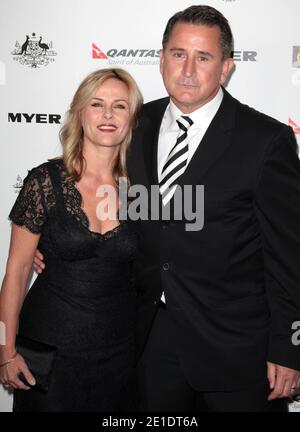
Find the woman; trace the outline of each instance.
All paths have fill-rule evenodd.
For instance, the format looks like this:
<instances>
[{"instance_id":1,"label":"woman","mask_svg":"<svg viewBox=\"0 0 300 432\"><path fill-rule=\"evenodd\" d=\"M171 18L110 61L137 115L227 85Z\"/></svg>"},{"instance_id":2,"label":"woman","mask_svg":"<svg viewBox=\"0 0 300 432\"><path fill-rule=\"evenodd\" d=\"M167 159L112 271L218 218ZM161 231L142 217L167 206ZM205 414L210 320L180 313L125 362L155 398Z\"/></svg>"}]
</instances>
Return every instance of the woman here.
<instances>
[{"instance_id":1,"label":"woman","mask_svg":"<svg viewBox=\"0 0 300 432\"><path fill-rule=\"evenodd\" d=\"M105 198L99 198L99 186L117 191L118 178L126 176L126 153L142 102L142 96L132 77L123 69L103 69L90 74L80 85L73 98L66 122L60 133L63 150L63 157L43 164L30 171L10 215L12 230L10 250L0 298L0 319L6 326L6 344L0 350L0 381L14 388L14 411L122 411L135 409L134 381L133 377L135 294L131 274L131 266L136 248L136 235L130 221L118 220L119 199L116 192L113 196L115 206L109 206L115 210L109 219L99 218L99 207ZM30 385L34 384L34 378L30 372L23 357L15 351L15 338L19 319L19 334L56 347L58 351L54 364L49 391L44 394L24 384L19 377L21 371ZM47 260L47 269L38 276L25 299L22 307L26 284L37 245Z\"/></svg>"}]
</instances>

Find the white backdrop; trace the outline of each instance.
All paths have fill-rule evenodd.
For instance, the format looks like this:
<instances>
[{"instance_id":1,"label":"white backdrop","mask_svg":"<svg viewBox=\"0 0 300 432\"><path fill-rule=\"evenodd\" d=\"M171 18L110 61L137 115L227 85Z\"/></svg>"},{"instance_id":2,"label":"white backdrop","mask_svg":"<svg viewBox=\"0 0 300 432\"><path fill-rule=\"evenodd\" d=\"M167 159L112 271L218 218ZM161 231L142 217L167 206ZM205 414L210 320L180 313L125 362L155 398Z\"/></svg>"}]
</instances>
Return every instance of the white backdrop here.
<instances>
[{"instance_id":1,"label":"white backdrop","mask_svg":"<svg viewBox=\"0 0 300 432\"><path fill-rule=\"evenodd\" d=\"M167 3L160 0L116 0L109 2L98 0L25 0L0 0L0 140L1 150L0 169L0 191L1 195L0 222L1 247L0 252L0 279L4 276L9 240L10 228L7 217L23 179L29 169L60 153L58 134L60 124L54 122L61 116L62 120L75 90L82 79L93 70L114 65L126 68L136 79L147 101L164 96L165 92L159 72L157 51L161 48L161 38L168 18L175 12L193 4L191 0L173 0ZM299 101L300 79L300 0L208 0L207 3L218 9L229 19L235 38L236 69L227 87L232 95L283 122L293 125L299 144L300 130L300 108ZM10 411L12 398L0 387L0 411ZM300 410L300 404L293 404L291 410Z\"/></svg>"}]
</instances>

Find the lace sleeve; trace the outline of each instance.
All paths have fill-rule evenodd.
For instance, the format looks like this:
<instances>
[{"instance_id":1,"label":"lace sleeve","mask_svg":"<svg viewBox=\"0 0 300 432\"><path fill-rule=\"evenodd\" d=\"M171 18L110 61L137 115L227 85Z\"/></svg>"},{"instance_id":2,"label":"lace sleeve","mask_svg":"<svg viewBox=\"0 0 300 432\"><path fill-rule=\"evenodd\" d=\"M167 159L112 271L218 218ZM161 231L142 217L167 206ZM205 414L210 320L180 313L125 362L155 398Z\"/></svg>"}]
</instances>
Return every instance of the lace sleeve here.
<instances>
[{"instance_id":1,"label":"lace sleeve","mask_svg":"<svg viewBox=\"0 0 300 432\"><path fill-rule=\"evenodd\" d=\"M23 186L9 215L9 219L18 226L24 226L33 233L37 234L41 233L44 224L46 219L46 213L44 203L43 191L41 189L39 178L40 174L38 169L36 168L29 172L23 183Z\"/></svg>"}]
</instances>

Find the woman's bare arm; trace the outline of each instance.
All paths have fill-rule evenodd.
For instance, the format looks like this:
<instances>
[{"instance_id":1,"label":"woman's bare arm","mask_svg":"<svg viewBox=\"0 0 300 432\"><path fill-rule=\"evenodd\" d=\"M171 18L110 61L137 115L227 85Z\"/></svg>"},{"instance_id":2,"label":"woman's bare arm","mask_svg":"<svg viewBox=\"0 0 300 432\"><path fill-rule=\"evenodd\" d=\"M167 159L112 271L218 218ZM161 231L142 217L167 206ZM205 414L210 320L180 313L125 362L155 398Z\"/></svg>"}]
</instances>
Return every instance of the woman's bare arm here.
<instances>
[{"instance_id":1,"label":"woman's bare arm","mask_svg":"<svg viewBox=\"0 0 300 432\"><path fill-rule=\"evenodd\" d=\"M26 292L26 288L32 265L34 255L41 235L32 233L25 228L12 224L11 240L5 275L2 286L0 296L0 319L4 324L6 341L4 346L0 346L0 365L11 359L15 353L15 337L17 332L20 309L21 309ZM29 382L33 378L28 369L22 357L18 355L13 361L0 369L0 377L3 382L8 382L14 387L24 388L17 375L22 371Z\"/></svg>"}]
</instances>

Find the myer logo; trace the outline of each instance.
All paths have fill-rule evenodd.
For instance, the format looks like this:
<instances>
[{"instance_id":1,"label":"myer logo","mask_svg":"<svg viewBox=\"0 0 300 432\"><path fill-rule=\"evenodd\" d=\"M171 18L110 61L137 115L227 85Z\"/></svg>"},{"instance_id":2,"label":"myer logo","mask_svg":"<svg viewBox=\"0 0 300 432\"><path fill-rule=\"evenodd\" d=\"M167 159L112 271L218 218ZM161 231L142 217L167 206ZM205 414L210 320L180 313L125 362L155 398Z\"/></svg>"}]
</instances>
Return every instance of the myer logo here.
<instances>
[{"instance_id":1,"label":"myer logo","mask_svg":"<svg viewBox=\"0 0 300 432\"><path fill-rule=\"evenodd\" d=\"M92 43L92 58L96 59L107 60L109 64L123 64L130 65L128 64L143 65L159 65L159 60L160 50L152 49L130 48L125 48L121 49L113 48L109 49L106 53L102 50L94 43Z\"/></svg>"},{"instance_id":2,"label":"myer logo","mask_svg":"<svg viewBox=\"0 0 300 432\"><path fill-rule=\"evenodd\" d=\"M8 122L19 123L23 122L28 123L41 123L60 124L61 116L62 115L56 114L39 114L17 113L8 113Z\"/></svg>"},{"instance_id":3,"label":"myer logo","mask_svg":"<svg viewBox=\"0 0 300 432\"><path fill-rule=\"evenodd\" d=\"M49 63L54 61L53 57L58 54L52 49L53 45L52 41L45 43L42 36L37 37L35 33L32 33L31 37L27 34L24 42L20 43L16 41L14 50L11 54L13 55L14 60L18 61L23 65L28 66L34 68L41 66L47 66Z\"/></svg>"},{"instance_id":4,"label":"myer logo","mask_svg":"<svg viewBox=\"0 0 300 432\"><path fill-rule=\"evenodd\" d=\"M293 46L293 67L298 68L300 68L300 46Z\"/></svg>"},{"instance_id":5,"label":"myer logo","mask_svg":"<svg viewBox=\"0 0 300 432\"><path fill-rule=\"evenodd\" d=\"M255 62L257 61L256 56L257 58L257 51L249 51L246 50L242 51L234 51L232 52L232 56L235 61L242 61L246 62L248 61Z\"/></svg>"}]
</instances>

